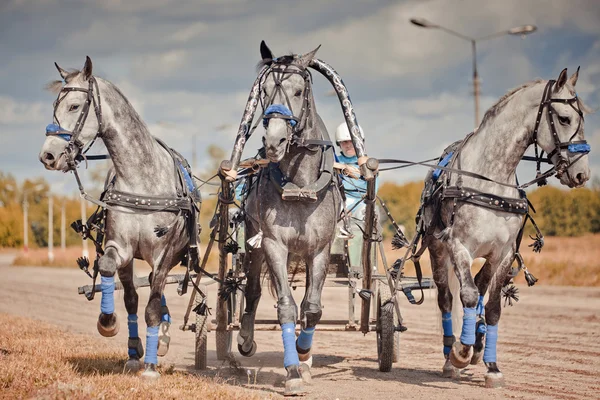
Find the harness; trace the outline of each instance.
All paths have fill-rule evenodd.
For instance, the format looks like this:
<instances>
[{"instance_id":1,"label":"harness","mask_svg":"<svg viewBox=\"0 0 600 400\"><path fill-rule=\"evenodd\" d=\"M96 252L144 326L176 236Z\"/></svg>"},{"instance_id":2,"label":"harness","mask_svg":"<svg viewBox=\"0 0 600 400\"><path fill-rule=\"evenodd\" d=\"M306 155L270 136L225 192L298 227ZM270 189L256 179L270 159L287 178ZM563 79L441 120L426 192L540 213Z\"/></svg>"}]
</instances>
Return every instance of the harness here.
<instances>
[{"instance_id":1,"label":"harness","mask_svg":"<svg viewBox=\"0 0 600 400\"><path fill-rule=\"evenodd\" d=\"M132 214L148 214L158 212L171 212L176 214L169 225L155 227L155 233L159 238L165 235L183 215L188 239L188 251L183 262L187 261L188 269L183 287L185 292L189 278L189 269L198 267L198 254L197 241L198 231L197 220L199 212L200 194L193 182L191 168L183 156L170 148L158 138L154 138L168 153L173 161L176 186L176 196L159 196L119 191L114 188L116 176L109 177L105 189L98 200L86 194L77 170L78 163L83 160L87 160L86 154L98 137L102 138L103 128L100 94L96 77L90 76L88 89L73 87L62 87L54 104L53 123L46 127L46 136L56 136L68 142L64 152L68 168L75 175L81 197L97 205L97 209L84 225L80 219L71 224L72 228L85 239L91 239L95 246L97 255L94 263L93 276L88 272L89 260L81 258L76 261L82 270L92 277L94 284L98 273L98 258L103 255L104 227L107 211L111 211ZM68 130L62 127L56 115L56 111L61 102L72 92L84 92L87 96L73 130ZM98 130L91 141L85 148L80 136L88 116L92 103L98 123ZM89 156L90 159L108 158L108 156ZM88 299L93 299L94 294L93 290ZM92 232L97 231L95 239Z\"/></svg>"}]
</instances>

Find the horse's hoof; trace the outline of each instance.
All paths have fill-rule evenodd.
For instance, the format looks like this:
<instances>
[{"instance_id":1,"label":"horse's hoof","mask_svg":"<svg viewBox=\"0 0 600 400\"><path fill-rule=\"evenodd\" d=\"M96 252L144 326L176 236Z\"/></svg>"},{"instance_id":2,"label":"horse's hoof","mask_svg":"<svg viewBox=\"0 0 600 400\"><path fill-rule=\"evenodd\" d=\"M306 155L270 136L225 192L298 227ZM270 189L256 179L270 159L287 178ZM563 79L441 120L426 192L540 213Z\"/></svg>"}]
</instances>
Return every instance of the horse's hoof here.
<instances>
[{"instance_id":1,"label":"horse's hoof","mask_svg":"<svg viewBox=\"0 0 600 400\"><path fill-rule=\"evenodd\" d=\"M461 355L461 352L463 352L465 346L461 342L457 341L453 345L449 357L449 359L453 366L457 368L462 369L466 367L470 364L473 353L473 347L468 345L468 351L466 355Z\"/></svg>"},{"instance_id":2,"label":"horse's hoof","mask_svg":"<svg viewBox=\"0 0 600 400\"><path fill-rule=\"evenodd\" d=\"M97 323L97 327L98 331L102 336L107 337L113 337L117 335L120 327L118 319L117 314L115 313L108 315L101 313L98 319Z\"/></svg>"},{"instance_id":3,"label":"horse's hoof","mask_svg":"<svg viewBox=\"0 0 600 400\"><path fill-rule=\"evenodd\" d=\"M312 383L311 366L305 362L301 362L300 365L300 370L303 382L309 385Z\"/></svg>"},{"instance_id":4,"label":"horse's hoof","mask_svg":"<svg viewBox=\"0 0 600 400\"><path fill-rule=\"evenodd\" d=\"M476 365L481 362L481 361L483 357L483 351L475 351L474 350L473 355L471 358L470 364L472 365Z\"/></svg>"},{"instance_id":5,"label":"horse's hoof","mask_svg":"<svg viewBox=\"0 0 600 400\"><path fill-rule=\"evenodd\" d=\"M156 369L156 364L145 364L145 369L143 373L141 375L142 378L149 380L156 380L156 379L160 378L160 374Z\"/></svg>"},{"instance_id":6,"label":"horse's hoof","mask_svg":"<svg viewBox=\"0 0 600 400\"><path fill-rule=\"evenodd\" d=\"M246 346L238 344L238 350L241 355L245 357L252 357L255 353L257 349L257 345L255 341L253 340L251 344L249 349L246 349Z\"/></svg>"},{"instance_id":7,"label":"horse's hoof","mask_svg":"<svg viewBox=\"0 0 600 400\"><path fill-rule=\"evenodd\" d=\"M457 380L461 378L460 370L452 365L452 363L448 360L447 359L443 367L442 375L444 378L457 379Z\"/></svg>"},{"instance_id":8,"label":"horse's hoof","mask_svg":"<svg viewBox=\"0 0 600 400\"><path fill-rule=\"evenodd\" d=\"M304 388L304 384L299 365L294 365L286 368L287 374L285 385L284 396L293 396L304 395L306 392Z\"/></svg>"},{"instance_id":9,"label":"horse's hoof","mask_svg":"<svg viewBox=\"0 0 600 400\"><path fill-rule=\"evenodd\" d=\"M124 372L133 374L137 373L140 369L141 367L141 363L139 359L130 358L126 363L124 367Z\"/></svg>"},{"instance_id":10,"label":"horse's hoof","mask_svg":"<svg viewBox=\"0 0 600 400\"><path fill-rule=\"evenodd\" d=\"M488 388L499 388L504 387L505 384L503 374L500 372L489 372L485 374L485 387Z\"/></svg>"},{"instance_id":11,"label":"horse's hoof","mask_svg":"<svg viewBox=\"0 0 600 400\"><path fill-rule=\"evenodd\" d=\"M162 357L166 355L168 351L171 337L169 331L170 323L164 321L159 324L159 336L157 354L158 356Z\"/></svg>"}]
</instances>

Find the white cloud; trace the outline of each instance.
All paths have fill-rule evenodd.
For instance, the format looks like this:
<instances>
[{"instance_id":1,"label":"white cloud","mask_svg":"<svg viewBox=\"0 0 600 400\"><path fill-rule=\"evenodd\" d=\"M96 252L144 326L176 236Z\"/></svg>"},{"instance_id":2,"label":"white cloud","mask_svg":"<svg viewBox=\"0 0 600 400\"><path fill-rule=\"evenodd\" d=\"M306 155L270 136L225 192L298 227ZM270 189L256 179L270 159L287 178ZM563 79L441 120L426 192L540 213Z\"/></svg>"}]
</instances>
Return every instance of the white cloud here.
<instances>
[{"instance_id":1,"label":"white cloud","mask_svg":"<svg viewBox=\"0 0 600 400\"><path fill-rule=\"evenodd\" d=\"M40 102L20 102L10 97L6 96L0 95L0 127L2 124L11 125L37 123L42 123L48 120L47 106Z\"/></svg>"}]
</instances>

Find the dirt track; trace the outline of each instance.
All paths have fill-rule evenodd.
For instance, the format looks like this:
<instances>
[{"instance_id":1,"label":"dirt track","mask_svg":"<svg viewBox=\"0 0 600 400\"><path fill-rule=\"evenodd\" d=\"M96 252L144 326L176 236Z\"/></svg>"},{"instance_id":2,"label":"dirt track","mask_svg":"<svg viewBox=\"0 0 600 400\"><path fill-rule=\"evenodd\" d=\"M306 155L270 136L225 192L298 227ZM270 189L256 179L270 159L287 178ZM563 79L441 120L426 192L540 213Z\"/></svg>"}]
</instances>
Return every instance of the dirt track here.
<instances>
[{"instance_id":1,"label":"dirt track","mask_svg":"<svg viewBox=\"0 0 600 400\"><path fill-rule=\"evenodd\" d=\"M306 398L323 399L387 399L410 398L424 399L455 398L540 398L567 399L600 397L600 288L521 287L521 299L516 306L503 309L498 346L499 364L508 385L503 389L490 390L483 387L484 366L480 365L464 369L461 382L441 378L441 368L443 364L441 336L437 332L436 311L431 299L421 306L402 305L405 322L410 329L401 336L401 361L388 373L380 373L377 368L376 339L373 332L365 336L357 332L316 332L313 383ZM7 266L8 257L0 254L0 311L47 321L70 331L96 335L96 320L99 310L99 297L91 303L77 293L77 287L90 282L79 270ZM258 370L256 385L250 387L262 390L259 394L278 397L283 391L282 345L279 332L257 332L258 352L251 358L236 357L252 375ZM193 333L172 329L172 344L168 355L159 362L190 370L194 362ZM219 376L235 384L247 385L248 378L216 359L214 337L213 331L209 335L209 370L201 373L210 376ZM347 316L346 289L325 289L323 318L343 318ZM121 319L121 331L116 337L104 340L107 346L119 347L126 358L127 330L122 295L116 294L117 312ZM175 329L181 323L188 297L178 297L173 284L166 291ZM264 294L258 318L276 319L273 299ZM148 291L140 288L140 305L146 305ZM214 307L215 297L214 290L209 301ZM143 307L138 315L143 322ZM140 336L145 334L141 323Z\"/></svg>"}]
</instances>

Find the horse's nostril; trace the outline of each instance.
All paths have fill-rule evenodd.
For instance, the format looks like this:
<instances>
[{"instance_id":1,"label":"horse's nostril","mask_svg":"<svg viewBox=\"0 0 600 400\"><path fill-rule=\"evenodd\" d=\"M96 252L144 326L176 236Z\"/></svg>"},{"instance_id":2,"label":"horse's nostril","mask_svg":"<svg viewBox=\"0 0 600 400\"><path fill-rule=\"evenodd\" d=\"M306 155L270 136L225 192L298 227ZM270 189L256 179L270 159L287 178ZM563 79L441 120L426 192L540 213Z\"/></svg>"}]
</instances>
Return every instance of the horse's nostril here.
<instances>
[{"instance_id":1,"label":"horse's nostril","mask_svg":"<svg viewBox=\"0 0 600 400\"><path fill-rule=\"evenodd\" d=\"M55 158L53 154L49 152L45 152L42 157L42 161L45 165L50 166L51 166L54 164L55 160Z\"/></svg>"},{"instance_id":2,"label":"horse's nostril","mask_svg":"<svg viewBox=\"0 0 600 400\"><path fill-rule=\"evenodd\" d=\"M281 138L279 142L279 145L283 144L286 140L286 138Z\"/></svg>"},{"instance_id":3,"label":"horse's nostril","mask_svg":"<svg viewBox=\"0 0 600 400\"><path fill-rule=\"evenodd\" d=\"M585 178L583 173L578 173L576 176L576 180L579 184L583 183Z\"/></svg>"}]
</instances>

